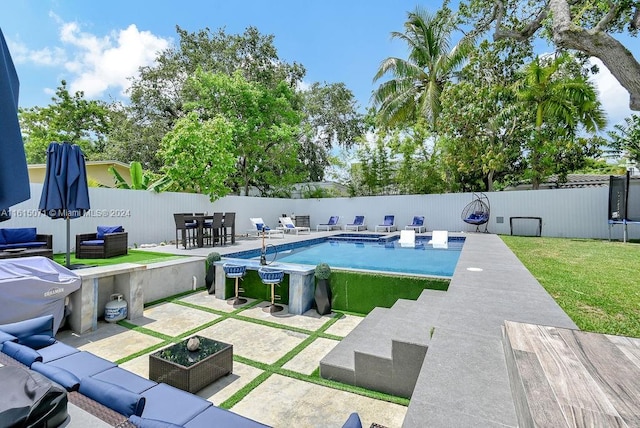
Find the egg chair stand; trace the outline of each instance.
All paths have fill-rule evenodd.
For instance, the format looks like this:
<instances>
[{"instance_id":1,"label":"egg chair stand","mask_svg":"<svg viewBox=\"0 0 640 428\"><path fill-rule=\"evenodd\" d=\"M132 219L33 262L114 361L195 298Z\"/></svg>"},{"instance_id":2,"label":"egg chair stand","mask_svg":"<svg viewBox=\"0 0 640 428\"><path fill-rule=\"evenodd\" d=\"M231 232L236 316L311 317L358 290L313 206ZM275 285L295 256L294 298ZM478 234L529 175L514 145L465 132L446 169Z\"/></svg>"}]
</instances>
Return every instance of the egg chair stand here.
<instances>
[{"instance_id":1,"label":"egg chair stand","mask_svg":"<svg viewBox=\"0 0 640 428\"><path fill-rule=\"evenodd\" d=\"M461 217L464 222L476 226L476 232L480 232L481 226L484 225L483 233L488 233L488 222L490 218L490 205L488 197L483 192L473 192L473 200L465 206L462 212Z\"/></svg>"}]
</instances>

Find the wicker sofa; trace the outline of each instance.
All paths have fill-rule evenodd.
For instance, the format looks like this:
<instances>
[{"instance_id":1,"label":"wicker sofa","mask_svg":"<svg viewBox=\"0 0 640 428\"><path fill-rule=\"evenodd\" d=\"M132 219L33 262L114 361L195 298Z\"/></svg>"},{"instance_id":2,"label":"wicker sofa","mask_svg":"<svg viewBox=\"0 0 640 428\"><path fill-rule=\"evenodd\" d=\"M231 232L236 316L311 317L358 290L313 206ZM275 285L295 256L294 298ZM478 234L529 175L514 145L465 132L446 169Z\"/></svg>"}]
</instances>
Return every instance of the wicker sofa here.
<instances>
[{"instance_id":1,"label":"wicker sofa","mask_svg":"<svg viewBox=\"0 0 640 428\"><path fill-rule=\"evenodd\" d=\"M116 256L128 254L128 235L121 226L98 226L96 233L82 234L76 235L76 258L110 258Z\"/></svg>"},{"instance_id":2,"label":"wicker sofa","mask_svg":"<svg viewBox=\"0 0 640 428\"><path fill-rule=\"evenodd\" d=\"M24 248L30 249L29 256L40 255L51 258L52 256L52 235L38 234L36 228L1 228L0 233L0 258L20 257L20 253L12 253L13 250Z\"/></svg>"},{"instance_id":3,"label":"wicker sofa","mask_svg":"<svg viewBox=\"0 0 640 428\"><path fill-rule=\"evenodd\" d=\"M53 334L53 317L49 315L0 326L0 349L3 356L0 360L6 362L8 357L41 374L62 386L69 392L70 402L74 398L81 402L91 401L110 409L117 414L122 415L120 422L128 422L124 426L149 427L176 427L195 428L217 426L246 428L267 426L258 422L216 406L203 398L163 383L157 383L128 371L111 362L86 351L81 351L56 340ZM87 399L78 400L79 396Z\"/></svg>"}]
</instances>

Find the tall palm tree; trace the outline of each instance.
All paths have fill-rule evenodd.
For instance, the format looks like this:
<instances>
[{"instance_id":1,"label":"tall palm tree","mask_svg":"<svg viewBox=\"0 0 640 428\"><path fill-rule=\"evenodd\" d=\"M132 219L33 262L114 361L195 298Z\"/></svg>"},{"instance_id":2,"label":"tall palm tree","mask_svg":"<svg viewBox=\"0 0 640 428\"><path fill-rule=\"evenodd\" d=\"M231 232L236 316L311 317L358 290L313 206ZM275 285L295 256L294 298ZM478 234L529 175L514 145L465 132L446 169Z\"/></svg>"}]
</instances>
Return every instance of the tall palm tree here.
<instances>
[{"instance_id":1,"label":"tall palm tree","mask_svg":"<svg viewBox=\"0 0 640 428\"><path fill-rule=\"evenodd\" d=\"M384 125L391 127L414 122L419 118L425 118L431 127L435 128L436 119L441 110L440 95L446 82L450 80L455 70L463 63L473 46L471 39L464 38L450 50L450 38L455 26L449 9L441 9L436 15L432 15L422 8L417 6L414 11L408 13L408 18L404 25L404 32L391 32L391 38L405 41L409 48L409 59L390 57L383 60L373 80L374 82L390 74L390 79L382 83L372 95L372 102L378 109L379 117Z\"/></svg>"},{"instance_id":2,"label":"tall palm tree","mask_svg":"<svg viewBox=\"0 0 640 428\"><path fill-rule=\"evenodd\" d=\"M516 85L517 98L532 108L532 112L535 116L535 130L529 148L529 161L531 172L532 189L538 189L540 182L544 177L544 156L554 144L549 138L564 144L573 137L580 125L588 132L594 132L606 125L606 117L598 98L593 84L585 77L571 70L576 64L574 59L566 52L546 62L537 57L526 67L523 77Z\"/></svg>"}]
</instances>

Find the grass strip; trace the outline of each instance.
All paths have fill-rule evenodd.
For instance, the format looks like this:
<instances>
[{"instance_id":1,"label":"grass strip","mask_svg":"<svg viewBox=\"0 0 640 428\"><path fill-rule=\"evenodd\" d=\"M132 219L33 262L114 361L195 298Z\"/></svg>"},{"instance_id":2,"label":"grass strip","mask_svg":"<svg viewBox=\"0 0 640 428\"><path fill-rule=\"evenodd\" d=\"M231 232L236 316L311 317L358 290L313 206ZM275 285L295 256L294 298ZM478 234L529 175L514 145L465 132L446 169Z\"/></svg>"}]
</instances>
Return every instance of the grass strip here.
<instances>
[{"instance_id":1,"label":"grass strip","mask_svg":"<svg viewBox=\"0 0 640 428\"><path fill-rule=\"evenodd\" d=\"M502 236L501 238L580 329L593 332L636 337L640 337L640 289L637 283L638 274L637 269L640 258L640 245L602 240L534 237Z\"/></svg>"}]
</instances>

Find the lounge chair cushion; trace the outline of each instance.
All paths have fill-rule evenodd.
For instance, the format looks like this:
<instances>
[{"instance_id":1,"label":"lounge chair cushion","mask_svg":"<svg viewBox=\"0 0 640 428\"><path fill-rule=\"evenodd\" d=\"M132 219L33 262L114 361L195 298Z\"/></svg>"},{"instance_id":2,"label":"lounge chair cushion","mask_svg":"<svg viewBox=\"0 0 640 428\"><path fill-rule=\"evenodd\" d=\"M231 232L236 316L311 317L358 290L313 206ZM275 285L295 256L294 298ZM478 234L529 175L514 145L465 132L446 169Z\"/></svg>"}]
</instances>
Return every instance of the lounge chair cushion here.
<instances>
[{"instance_id":1,"label":"lounge chair cushion","mask_svg":"<svg viewBox=\"0 0 640 428\"><path fill-rule=\"evenodd\" d=\"M129 421L138 428L182 428L182 425L178 425L168 422L158 420L154 419L139 417L141 416L132 415L129 417Z\"/></svg>"},{"instance_id":2,"label":"lounge chair cushion","mask_svg":"<svg viewBox=\"0 0 640 428\"><path fill-rule=\"evenodd\" d=\"M25 365L29 367L36 361L42 361L42 356L35 350L27 346L13 342L9 341L2 344L2 352Z\"/></svg>"},{"instance_id":3,"label":"lounge chair cushion","mask_svg":"<svg viewBox=\"0 0 640 428\"><path fill-rule=\"evenodd\" d=\"M141 395L127 390L117 385L93 378L89 377L81 378L79 390L80 393L128 417L132 415L140 416L145 406L146 399Z\"/></svg>"},{"instance_id":4,"label":"lounge chair cushion","mask_svg":"<svg viewBox=\"0 0 640 428\"><path fill-rule=\"evenodd\" d=\"M20 338L19 343L23 344L37 350L51 345L57 342L55 338L45 334L36 334L27 336Z\"/></svg>"},{"instance_id":5,"label":"lounge chair cushion","mask_svg":"<svg viewBox=\"0 0 640 428\"><path fill-rule=\"evenodd\" d=\"M96 238L99 239L104 239L104 235L106 234L113 233L117 233L124 232L124 230L122 226L98 226L97 229L97 233Z\"/></svg>"},{"instance_id":6,"label":"lounge chair cushion","mask_svg":"<svg viewBox=\"0 0 640 428\"><path fill-rule=\"evenodd\" d=\"M0 229L0 244L14 244L19 243L32 242L36 241L36 234L37 236L36 228L8 228L4 229Z\"/></svg>"},{"instance_id":7,"label":"lounge chair cushion","mask_svg":"<svg viewBox=\"0 0 640 428\"><path fill-rule=\"evenodd\" d=\"M31 365L31 369L43 375L62 386L68 391L76 391L79 387L80 381L74 374L64 369L40 362L36 361Z\"/></svg>"}]
</instances>

